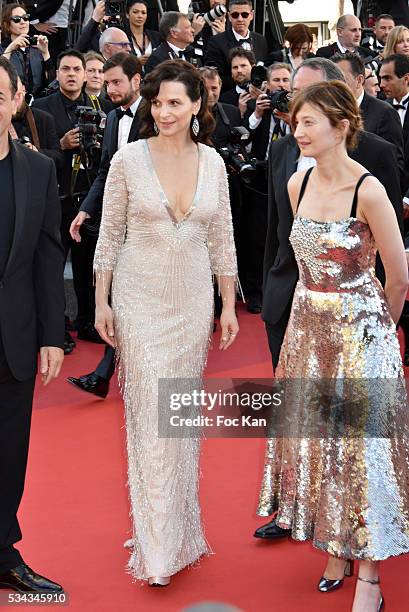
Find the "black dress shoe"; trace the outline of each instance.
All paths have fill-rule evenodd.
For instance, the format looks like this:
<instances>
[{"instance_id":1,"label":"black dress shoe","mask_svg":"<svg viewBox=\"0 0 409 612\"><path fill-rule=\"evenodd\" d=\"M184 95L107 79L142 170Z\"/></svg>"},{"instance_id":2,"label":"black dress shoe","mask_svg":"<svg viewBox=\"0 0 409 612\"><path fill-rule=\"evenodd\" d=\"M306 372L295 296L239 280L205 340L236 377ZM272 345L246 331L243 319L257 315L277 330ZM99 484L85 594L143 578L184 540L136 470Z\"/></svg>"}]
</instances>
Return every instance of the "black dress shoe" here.
<instances>
[{"instance_id":1,"label":"black dress shoe","mask_svg":"<svg viewBox=\"0 0 409 612\"><path fill-rule=\"evenodd\" d=\"M66 380L81 390L96 395L97 397L104 398L107 396L109 389L109 381L99 376L93 372L89 374L76 378L72 377L68 377Z\"/></svg>"},{"instance_id":2,"label":"black dress shoe","mask_svg":"<svg viewBox=\"0 0 409 612\"><path fill-rule=\"evenodd\" d=\"M328 579L323 576L320 578L317 589L321 592L326 593L334 591L342 587L344 582L344 578L336 579ZM348 560L345 565L344 572L344 576L351 577L354 573L354 561Z\"/></svg>"},{"instance_id":3,"label":"black dress shoe","mask_svg":"<svg viewBox=\"0 0 409 612\"><path fill-rule=\"evenodd\" d=\"M78 331L77 338L82 340L99 344L105 344L104 340L100 336L93 325L91 324L86 326L79 329Z\"/></svg>"},{"instance_id":4,"label":"black dress shoe","mask_svg":"<svg viewBox=\"0 0 409 612\"><path fill-rule=\"evenodd\" d=\"M266 524L258 528L254 533L254 537L258 538L267 539L276 539L286 537L291 535L291 529L285 529L280 527L276 524L275 519Z\"/></svg>"},{"instance_id":5,"label":"black dress shoe","mask_svg":"<svg viewBox=\"0 0 409 612\"><path fill-rule=\"evenodd\" d=\"M247 305L247 310L249 313L256 314L260 314L262 310L262 306L260 298L256 296L252 296L248 298Z\"/></svg>"},{"instance_id":6,"label":"black dress shoe","mask_svg":"<svg viewBox=\"0 0 409 612\"><path fill-rule=\"evenodd\" d=\"M73 350L76 345L76 343L68 331L65 331L64 342L64 354L70 354Z\"/></svg>"},{"instance_id":7,"label":"black dress shoe","mask_svg":"<svg viewBox=\"0 0 409 612\"><path fill-rule=\"evenodd\" d=\"M63 592L63 587L60 585L36 573L24 563L5 573L0 574L0 589L11 589L23 593L59 593Z\"/></svg>"}]
</instances>

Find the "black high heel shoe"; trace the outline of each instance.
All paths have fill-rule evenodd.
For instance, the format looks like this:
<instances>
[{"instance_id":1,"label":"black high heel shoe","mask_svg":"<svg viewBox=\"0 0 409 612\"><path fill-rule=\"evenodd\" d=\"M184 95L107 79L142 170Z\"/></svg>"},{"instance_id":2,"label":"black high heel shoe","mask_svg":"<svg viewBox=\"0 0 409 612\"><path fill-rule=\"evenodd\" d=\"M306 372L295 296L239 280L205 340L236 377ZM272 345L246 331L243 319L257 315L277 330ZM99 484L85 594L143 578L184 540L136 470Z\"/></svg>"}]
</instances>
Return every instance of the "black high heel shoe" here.
<instances>
[{"instance_id":1,"label":"black high heel shoe","mask_svg":"<svg viewBox=\"0 0 409 612\"><path fill-rule=\"evenodd\" d=\"M358 576L358 580L364 582L374 585L378 585L381 583L380 582L379 578L375 580L364 578ZM378 605L377 612L381 612L385 610L385 601L382 595L382 593L380 593L380 597Z\"/></svg>"},{"instance_id":2,"label":"black high heel shoe","mask_svg":"<svg viewBox=\"0 0 409 612\"><path fill-rule=\"evenodd\" d=\"M318 591L325 593L331 592L338 589L343 586L344 579L337 579L333 580L325 578L325 576L322 576L318 584ZM354 572L354 561L348 560L346 563L344 571L344 576L348 577L353 576Z\"/></svg>"}]
</instances>

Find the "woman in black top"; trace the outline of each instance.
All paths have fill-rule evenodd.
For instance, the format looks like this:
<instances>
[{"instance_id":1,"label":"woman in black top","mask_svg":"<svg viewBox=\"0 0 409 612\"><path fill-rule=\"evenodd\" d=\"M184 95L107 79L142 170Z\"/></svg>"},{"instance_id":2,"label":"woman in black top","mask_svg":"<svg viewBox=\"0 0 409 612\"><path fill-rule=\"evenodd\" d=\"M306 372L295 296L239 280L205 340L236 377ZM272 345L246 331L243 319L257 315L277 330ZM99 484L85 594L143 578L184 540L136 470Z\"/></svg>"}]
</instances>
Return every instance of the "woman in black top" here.
<instances>
[{"instance_id":1,"label":"woman in black top","mask_svg":"<svg viewBox=\"0 0 409 612\"><path fill-rule=\"evenodd\" d=\"M132 50L144 66L149 58L153 50L159 45L160 41L159 33L155 31L146 29L145 26L148 15L148 4L143 0L128 0L126 8L126 14L128 21L126 30L129 38L132 44Z\"/></svg>"},{"instance_id":2,"label":"woman in black top","mask_svg":"<svg viewBox=\"0 0 409 612\"><path fill-rule=\"evenodd\" d=\"M27 91L35 97L39 97L45 88L55 77L54 67L48 49L48 40L46 36L37 36L35 45L30 44L28 33L29 29L29 17L23 5L13 3L3 7L1 26L4 36L3 41L4 55L15 67L21 80Z\"/></svg>"}]
</instances>

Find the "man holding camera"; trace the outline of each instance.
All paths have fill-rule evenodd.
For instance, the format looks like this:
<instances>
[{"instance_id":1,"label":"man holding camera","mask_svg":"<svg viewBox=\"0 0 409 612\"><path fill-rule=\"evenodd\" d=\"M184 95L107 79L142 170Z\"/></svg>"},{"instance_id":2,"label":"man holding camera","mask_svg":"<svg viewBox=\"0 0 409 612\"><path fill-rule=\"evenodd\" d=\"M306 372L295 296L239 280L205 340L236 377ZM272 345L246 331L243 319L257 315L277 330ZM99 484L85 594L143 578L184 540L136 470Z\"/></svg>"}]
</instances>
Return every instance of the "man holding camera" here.
<instances>
[{"instance_id":1,"label":"man holding camera","mask_svg":"<svg viewBox=\"0 0 409 612\"><path fill-rule=\"evenodd\" d=\"M264 62L268 53L268 49L267 42L264 36L255 32L251 32L249 28L254 16L252 0L230 0L228 14L231 28L222 33L215 36L209 41L205 54L205 64L211 66L217 67L223 83L223 91L226 91L234 86L231 76L230 65L230 55L231 49L240 46L244 49L252 51L257 62Z\"/></svg>"},{"instance_id":2,"label":"man holding camera","mask_svg":"<svg viewBox=\"0 0 409 612\"><path fill-rule=\"evenodd\" d=\"M255 57L252 51L245 50L241 46L231 50L230 54L231 70L231 77L234 84L233 88L225 92L221 96L221 102L239 107L242 118L247 111L250 100L256 100L262 91L255 87L251 80L252 67L256 65Z\"/></svg>"},{"instance_id":3,"label":"man holding camera","mask_svg":"<svg viewBox=\"0 0 409 612\"><path fill-rule=\"evenodd\" d=\"M128 142L132 142L138 139L138 133L139 123L137 111L142 99L140 95L140 86L142 70L141 63L134 55L119 53L108 60L104 66L104 74L108 94L117 107L108 114L102 148L102 155L98 174L87 196L81 204L80 211L71 223L70 232L72 238L77 244L81 244L84 236L79 233L85 220L89 218L93 222L100 217L102 210L102 203L105 184L110 166L111 159L118 149ZM114 372L115 364L115 350L107 344L103 358L94 371L78 378L69 377L68 381L82 390L103 398L107 395L109 388L109 382Z\"/></svg>"},{"instance_id":4,"label":"man holding camera","mask_svg":"<svg viewBox=\"0 0 409 612\"><path fill-rule=\"evenodd\" d=\"M59 55L57 62L57 76L59 83L59 90L53 94L35 101L33 107L46 111L54 117L64 158L59 175L59 187L62 212L61 235L66 257L71 249L74 289L77 297L78 309L78 338L100 343L99 337L93 326L95 304L94 297L92 268L96 237L87 236L82 243L78 244L71 239L69 229L72 219L77 213L80 200L89 189L92 179L89 172L84 169L84 164L81 158L81 136L78 121L77 107L83 106L106 112L112 109L112 103L104 99L100 101L95 97L91 98L83 92L86 75L84 57L77 50L68 50ZM73 342L67 333L66 353L70 352L69 345L73 346ZM98 160L93 160L97 169Z\"/></svg>"}]
</instances>

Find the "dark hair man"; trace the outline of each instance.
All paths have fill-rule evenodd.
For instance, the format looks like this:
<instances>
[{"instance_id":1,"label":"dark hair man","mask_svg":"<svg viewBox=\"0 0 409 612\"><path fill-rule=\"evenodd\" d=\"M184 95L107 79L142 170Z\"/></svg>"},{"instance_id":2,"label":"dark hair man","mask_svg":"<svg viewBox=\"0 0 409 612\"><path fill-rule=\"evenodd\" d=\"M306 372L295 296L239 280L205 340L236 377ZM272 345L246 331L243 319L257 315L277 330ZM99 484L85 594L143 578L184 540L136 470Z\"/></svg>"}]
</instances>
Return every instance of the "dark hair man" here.
<instances>
[{"instance_id":1,"label":"dark hair man","mask_svg":"<svg viewBox=\"0 0 409 612\"><path fill-rule=\"evenodd\" d=\"M92 265L95 239L88 236L81 246L71 239L69 232L70 224L78 209L79 201L89 189L90 176L80 165L80 135L76 110L78 106L88 106L108 112L112 107L112 103L107 100L91 99L83 90L85 79L85 61L83 55L75 50L67 50L58 56L57 65L58 91L33 103L33 108L39 108L51 114L54 118L64 158L59 175L59 188L62 210L61 236L66 255L71 249L74 288L78 305L77 322L78 338L94 342L100 342L99 336L93 326L95 305ZM67 331L67 341L66 352L71 352L73 340Z\"/></svg>"},{"instance_id":2,"label":"dark hair man","mask_svg":"<svg viewBox=\"0 0 409 612\"><path fill-rule=\"evenodd\" d=\"M26 593L60 593L62 587L30 569L14 546L22 537L17 515L24 488L29 442L33 394L37 364L37 353L40 352L40 377L45 386L58 375L63 361L64 321L63 253L59 236L60 210L54 164L52 160L10 140L9 133L12 116L16 109L17 74L14 67L4 58L0 57L0 180L2 196L0 200L0 340L0 539L0 587Z\"/></svg>"},{"instance_id":3,"label":"dark hair man","mask_svg":"<svg viewBox=\"0 0 409 612\"><path fill-rule=\"evenodd\" d=\"M239 107L243 116L247 109L247 102L251 99L256 99L260 92L250 84L251 72L252 68L256 63L255 57L252 51L246 50L240 47L231 49L230 56L231 77L235 87L223 93L220 101Z\"/></svg>"},{"instance_id":4,"label":"dark hair man","mask_svg":"<svg viewBox=\"0 0 409 612\"><path fill-rule=\"evenodd\" d=\"M362 31L361 22L355 15L341 15L337 22L337 35L338 41L330 45L324 46L317 50L316 56L328 58L337 53L357 53L365 58L374 54L371 51L365 48L360 46Z\"/></svg>"},{"instance_id":5,"label":"dark hair man","mask_svg":"<svg viewBox=\"0 0 409 612\"><path fill-rule=\"evenodd\" d=\"M159 33L163 42L154 50L145 66L145 74L149 73L154 68L163 61L170 59L183 59L189 61L191 55L187 53L187 48L194 42L194 29L187 15L174 11L170 11L162 15L159 26Z\"/></svg>"},{"instance_id":6,"label":"dark hair man","mask_svg":"<svg viewBox=\"0 0 409 612\"><path fill-rule=\"evenodd\" d=\"M270 148L269 158L268 223L264 264L263 305L262 316L265 321L273 365L276 367L291 308L293 294L298 278L298 269L289 239L293 217L287 189L288 180L294 172L315 166L315 159L302 157L294 136L290 134L273 142ZM402 226L402 201L397 166L396 147L378 136L367 132L361 132L357 149L349 152L350 157L363 165L383 184L394 207L401 228ZM310 85L323 81L344 80L341 70L332 62L324 58L306 59L293 74L292 87L294 96ZM255 537L272 539L288 535L289 531L281 529L273 520L256 530ZM273 513L273 501L266 496L264 506L258 508L258 513L263 516ZM269 448L269 440L267 446L265 473L268 474ZM383 271L377 263L377 276L382 275Z\"/></svg>"},{"instance_id":7,"label":"dark hair man","mask_svg":"<svg viewBox=\"0 0 409 612\"><path fill-rule=\"evenodd\" d=\"M78 243L83 239L80 230L85 219L98 220L102 210L102 202L106 178L109 170L111 160L116 151L128 142L132 142L138 139L138 130L139 124L137 112L141 100L140 93L141 72L142 68L138 59L134 56L121 53L113 56L104 66L104 75L108 94L112 100L118 107L108 114L102 147L102 156L98 174L88 194L82 203L79 212L71 223L70 232L72 239ZM94 372L77 378L69 377L68 381L83 390L105 398L109 389L109 381L113 374L115 365L114 359L115 355L113 348L107 345L104 357Z\"/></svg>"},{"instance_id":8,"label":"dark hair man","mask_svg":"<svg viewBox=\"0 0 409 612\"><path fill-rule=\"evenodd\" d=\"M251 0L230 0L228 17L231 25L231 28L222 33L215 36L210 40L205 51L205 64L211 66L215 66L218 70L223 82L223 92L235 86L231 77L230 64L230 53L231 49L241 45L244 49L252 51L256 59L256 62L265 62L268 52L268 47L265 37L257 33L250 31L250 25L253 20L254 14Z\"/></svg>"},{"instance_id":9,"label":"dark hair man","mask_svg":"<svg viewBox=\"0 0 409 612\"><path fill-rule=\"evenodd\" d=\"M383 52L387 37L389 33L395 26L395 22L393 18L390 14L384 13L379 15L376 19L375 24L373 29L374 35L374 40L372 46L372 50L378 53L378 54Z\"/></svg>"}]
</instances>

